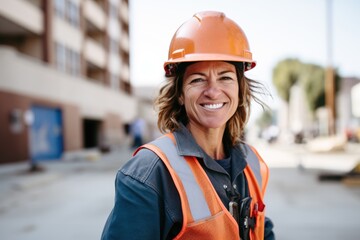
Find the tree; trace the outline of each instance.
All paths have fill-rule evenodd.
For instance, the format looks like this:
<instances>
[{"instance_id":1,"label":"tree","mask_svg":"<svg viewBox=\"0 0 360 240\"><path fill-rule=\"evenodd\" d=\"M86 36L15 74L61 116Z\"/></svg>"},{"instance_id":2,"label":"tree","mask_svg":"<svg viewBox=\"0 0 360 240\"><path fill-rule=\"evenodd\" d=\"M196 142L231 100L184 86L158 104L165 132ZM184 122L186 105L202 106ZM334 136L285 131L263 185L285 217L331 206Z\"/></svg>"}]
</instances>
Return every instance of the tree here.
<instances>
[{"instance_id":1,"label":"tree","mask_svg":"<svg viewBox=\"0 0 360 240\"><path fill-rule=\"evenodd\" d=\"M313 64L307 64L303 63L296 59L285 59L277 64L273 71L273 82L280 97L287 102L289 102L290 94L290 90L293 85L297 83L303 88L306 95L307 100L309 108L313 113L319 107L325 106L325 71L323 67ZM340 77L335 70L335 91L339 90L338 89Z\"/></svg>"},{"instance_id":2,"label":"tree","mask_svg":"<svg viewBox=\"0 0 360 240\"><path fill-rule=\"evenodd\" d=\"M308 104L310 110L313 112L318 108L322 106L325 106L325 73L324 68L321 67L313 64L303 64L302 68L303 68L301 76L300 82L303 87L304 91L305 92Z\"/></svg>"},{"instance_id":3,"label":"tree","mask_svg":"<svg viewBox=\"0 0 360 240\"><path fill-rule=\"evenodd\" d=\"M265 129L265 128L270 126L273 122L273 115L271 111L269 110L264 110L261 115L257 118L256 123L261 129Z\"/></svg>"},{"instance_id":4,"label":"tree","mask_svg":"<svg viewBox=\"0 0 360 240\"><path fill-rule=\"evenodd\" d=\"M293 85L298 81L301 70L302 63L299 60L295 59L285 59L277 64L274 69L273 72L273 82L280 97L287 102L289 101L290 95L290 90Z\"/></svg>"}]
</instances>

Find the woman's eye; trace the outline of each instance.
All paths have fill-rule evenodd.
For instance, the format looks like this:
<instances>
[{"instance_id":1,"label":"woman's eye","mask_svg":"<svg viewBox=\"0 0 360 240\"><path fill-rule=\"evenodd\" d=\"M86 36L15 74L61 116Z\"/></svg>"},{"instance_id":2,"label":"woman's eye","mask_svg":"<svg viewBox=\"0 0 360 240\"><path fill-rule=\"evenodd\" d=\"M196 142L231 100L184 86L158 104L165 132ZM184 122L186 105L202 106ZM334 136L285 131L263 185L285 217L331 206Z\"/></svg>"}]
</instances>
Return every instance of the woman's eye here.
<instances>
[{"instance_id":1,"label":"woman's eye","mask_svg":"<svg viewBox=\"0 0 360 240\"><path fill-rule=\"evenodd\" d=\"M229 76L224 76L219 79L223 80L233 80L233 78Z\"/></svg>"},{"instance_id":2,"label":"woman's eye","mask_svg":"<svg viewBox=\"0 0 360 240\"><path fill-rule=\"evenodd\" d=\"M198 83L203 81L205 80L201 78L197 78L192 80L191 79L190 83Z\"/></svg>"}]
</instances>

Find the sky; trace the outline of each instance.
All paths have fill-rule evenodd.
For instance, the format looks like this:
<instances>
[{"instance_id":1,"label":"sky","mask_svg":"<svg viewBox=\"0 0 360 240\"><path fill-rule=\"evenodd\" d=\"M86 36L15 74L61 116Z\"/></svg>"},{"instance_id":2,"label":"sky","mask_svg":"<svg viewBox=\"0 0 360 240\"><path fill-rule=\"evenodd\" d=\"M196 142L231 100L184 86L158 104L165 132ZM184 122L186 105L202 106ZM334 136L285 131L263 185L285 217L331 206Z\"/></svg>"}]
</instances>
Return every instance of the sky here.
<instances>
[{"instance_id":1,"label":"sky","mask_svg":"<svg viewBox=\"0 0 360 240\"><path fill-rule=\"evenodd\" d=\"M287 58L296 58L306 63L311 63L326 66L330 64L337 68L341 76L348 77L360 77L360 1L356 0L251 0L158 0L151 1L144 0L130 0L130 43L131 81L134 86L159 86L164 80L163 63L167 60L168 48L173 35L180 25L192 17L196 12L210 10L224 12L226 16L235 21L244 31L248 39L253 56L257 63L256 67L247 73L248 77L258 80L264 84L273 96L269 103L276 108L276 92L272 85L272 71L278 62ZM330 45L326 38L329 33L327 26L327 2L331 3L332 25L330 35L332 40ZM331 48L331 55L327 50Z\"/></svg>"}]
</instances>

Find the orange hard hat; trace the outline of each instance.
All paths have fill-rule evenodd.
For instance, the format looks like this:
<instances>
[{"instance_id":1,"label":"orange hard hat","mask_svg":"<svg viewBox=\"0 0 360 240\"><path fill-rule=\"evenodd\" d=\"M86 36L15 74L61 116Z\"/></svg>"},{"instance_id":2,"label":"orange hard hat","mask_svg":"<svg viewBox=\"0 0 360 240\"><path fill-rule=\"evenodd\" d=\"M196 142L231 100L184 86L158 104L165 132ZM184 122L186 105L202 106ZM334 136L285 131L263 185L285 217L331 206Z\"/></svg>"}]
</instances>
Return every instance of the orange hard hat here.
<instances>
[{"instance_id":1,"label":"orange hard hat","mask_svg":"<svg viewBox=\"0 0 360 240\"><path fill-rule=\"evenodd\" d=\"M226 17L224 13L211 11L197 13L189 20L180 26L174 35L170 44L168 56L168 60L164 64L165 73L168 77L173 75L175 71L177 63L185 62L204 61L214 61L218 60L222 61L243 62L245 63L245 70L249 70L255 67L256 63L252 58L247 38L243 30L232 20Z\"/></svg>"}]
</instances>

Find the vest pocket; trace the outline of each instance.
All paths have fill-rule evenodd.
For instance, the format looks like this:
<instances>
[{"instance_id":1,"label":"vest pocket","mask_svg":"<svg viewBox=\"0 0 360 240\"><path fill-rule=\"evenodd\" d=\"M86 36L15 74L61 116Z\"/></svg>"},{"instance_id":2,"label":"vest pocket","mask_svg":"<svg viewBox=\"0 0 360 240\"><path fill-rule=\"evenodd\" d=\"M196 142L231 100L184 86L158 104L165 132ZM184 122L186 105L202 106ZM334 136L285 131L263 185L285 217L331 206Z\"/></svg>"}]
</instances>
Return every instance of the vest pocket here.
<instances>
[{"instance_id":1,"label":"vest pocket","mask_svg":"<svg viewBox=\"0 0 360 240\"><path fill-rule=\"evenodd\" d=\"M259 210L257 213L256 218L256 222L255 229L251 231L251 240L263 240L264 238L264 233L265 215L265 205L263 205L263 209ZM262 224L262 226L259 226L259 224Z\"/></svg>"},{"instance_id":2,"label":"vest pocket","mask_svg":"<svg viewBox=\"0 0 360 240\"><path fill-rule=\"evenodd\" d=\"M215 215L190 223L181 232L175 239L198 240L216 240L223 239L240 240L238 226L233 223L223 211L221 211Z\"/></svg>"}]
</instances>

